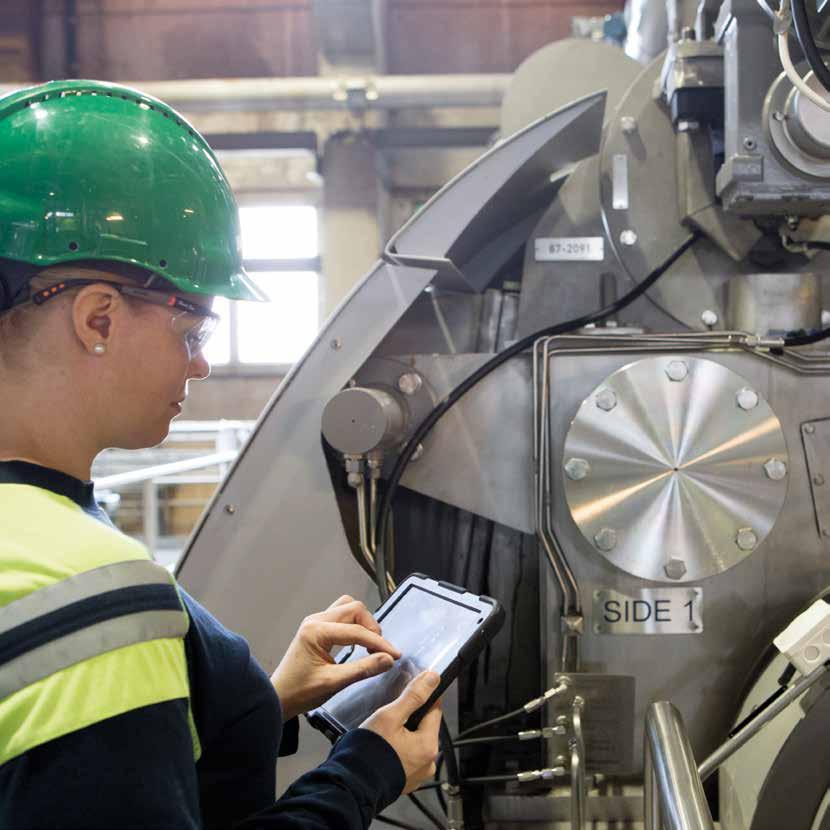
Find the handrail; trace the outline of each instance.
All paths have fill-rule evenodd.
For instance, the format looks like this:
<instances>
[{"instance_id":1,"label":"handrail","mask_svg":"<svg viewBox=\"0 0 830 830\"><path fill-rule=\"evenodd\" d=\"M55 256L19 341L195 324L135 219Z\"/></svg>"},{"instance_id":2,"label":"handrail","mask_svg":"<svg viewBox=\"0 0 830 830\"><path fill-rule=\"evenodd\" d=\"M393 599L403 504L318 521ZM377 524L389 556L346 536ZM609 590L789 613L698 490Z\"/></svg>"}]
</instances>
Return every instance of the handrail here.
<instances>
[{"instance_id":1,"label":"handrail","mask_svg":"<svg viewBox=\"0 0 830 830\"><path fill-rule=\"evenodd\" d=\"M705 796L695 760L680 712L669 702L663 701L651 704L646 715L645 760L646 817L645 830L714 830L714 823Z\"/></svg>"}]
</instances>

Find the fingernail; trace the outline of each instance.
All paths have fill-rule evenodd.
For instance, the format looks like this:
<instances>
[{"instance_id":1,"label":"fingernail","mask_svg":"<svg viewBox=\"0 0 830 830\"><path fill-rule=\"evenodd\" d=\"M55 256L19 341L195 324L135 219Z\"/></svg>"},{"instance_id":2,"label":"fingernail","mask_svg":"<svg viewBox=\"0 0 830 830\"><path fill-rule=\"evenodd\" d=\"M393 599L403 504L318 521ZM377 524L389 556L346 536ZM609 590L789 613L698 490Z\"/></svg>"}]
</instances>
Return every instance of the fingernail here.
<instances>
[{"instance_id":1,"label":"fingernail","mask_svg":"<svg viewBox=\"0 0 830 830\"><path fill-rule=\"evenodd\" d=\"M428 686L433 687L437 687L440 681L440 675L434 672L427 672L426 675L425 680Z\"/></svg>"}]
</instances>

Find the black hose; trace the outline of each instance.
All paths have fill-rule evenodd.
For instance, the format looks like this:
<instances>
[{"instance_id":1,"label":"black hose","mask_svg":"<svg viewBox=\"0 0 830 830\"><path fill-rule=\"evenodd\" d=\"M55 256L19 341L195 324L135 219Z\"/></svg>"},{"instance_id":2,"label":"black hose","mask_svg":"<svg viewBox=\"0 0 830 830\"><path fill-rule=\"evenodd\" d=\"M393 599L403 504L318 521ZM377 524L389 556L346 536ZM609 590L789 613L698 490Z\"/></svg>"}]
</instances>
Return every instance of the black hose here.
<instances>
[{"instance_id":1,"label":"black hose","mask_svg":"<svg viewBox=\"0 0 830 830\"><path fill-rule=\"evenodd\" d=\"M817 46L810 24L805 0L791 0L791 4L795 33L802 51L811 69L826 91L830 92L830 72Z\"/></svg>"},{"instance_id":2,"label":"black hose","mask_svg":"<svg viewBox=\"0 0 830 830\"><path fill-rule=\"evenodd\" d=\"M423 804L418 799L414 793L409 793L408 798L413 804L437 830L445 830L445 824Z\"/></svg>"},{"instance_id":3,"label":"black hose","mask_svg":"<svg viewBox=\"0 0 830 830\"><path fill-rule=\"evenodd\" d=\"M441 401L420 424L401 452L390 474L387 486L384 491L377 521L377 547L375 565L375 580L382 600L388 598L386 550L386 535L392 503L403 474L418 446L431 431L438 421L475 385L511 358L532 347L538 338L558 336L601 321L618 313L644 294L703 234L695 230L678 249L670 255L664 263L656 268L637 286L617 301L595 312L538 331L522 339L496 355L464 380Z\"/></svg>"}]
</instances>

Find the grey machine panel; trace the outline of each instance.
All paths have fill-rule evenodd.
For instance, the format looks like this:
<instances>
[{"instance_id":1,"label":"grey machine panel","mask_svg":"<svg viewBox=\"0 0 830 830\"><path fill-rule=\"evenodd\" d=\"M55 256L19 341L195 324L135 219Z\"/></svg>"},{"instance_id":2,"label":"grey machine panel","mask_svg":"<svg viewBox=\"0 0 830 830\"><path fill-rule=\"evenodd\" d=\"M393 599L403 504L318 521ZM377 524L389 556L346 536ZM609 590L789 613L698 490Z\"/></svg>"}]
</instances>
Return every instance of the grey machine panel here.
<instances>
[{"instance_id":1,"label":"grey machine panel","mask_svg":"<svg viewBox=\"0 0 830 830\"><path fill-rule=\"evenodd\" d=\"M521 222L525 205L516 195L537 192L540 199L549 198L555 171L597 150L605 97L599 93L552 114L498 145L440 191L394 239L388 262L380 261L326 323L316 341L275 392L239 458L211 502L191 538L176 573L182 584L224 623L245 636L264 667L273 670L305 614L325 607L346 591L375 605L373 586L351 557L321 443L321 418L325 405L354 376L405 312L437 276L458 281L468 291L471 287L454 263L467 263L464 254L480 249L482 241ZM303 753L280 766L287 779L319 761L325 749L322 737L305 743Z\"/></svg>"}]
</instances>

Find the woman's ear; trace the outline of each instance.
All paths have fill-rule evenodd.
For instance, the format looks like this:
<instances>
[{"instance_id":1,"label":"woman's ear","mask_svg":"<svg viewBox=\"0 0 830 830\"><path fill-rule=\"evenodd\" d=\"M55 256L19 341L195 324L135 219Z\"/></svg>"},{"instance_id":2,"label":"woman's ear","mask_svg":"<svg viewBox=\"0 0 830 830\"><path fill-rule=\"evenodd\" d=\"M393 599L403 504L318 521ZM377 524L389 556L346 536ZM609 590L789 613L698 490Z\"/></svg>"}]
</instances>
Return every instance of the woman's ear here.
<instances>
[{"instance_id":1,"label":"woman's ear","mask_svg":"<svg viewBox=\"0 0 830 830\"><path fill-rule=\"evenodd\" d=\"M75 334L85 350L90 354L99 355L106 353L115 331L117 318L123 308L123 299L116 288L105 283L97 283L86 287L80 291L73 302L72 317Z\"/></svg>"}]
</instances>

